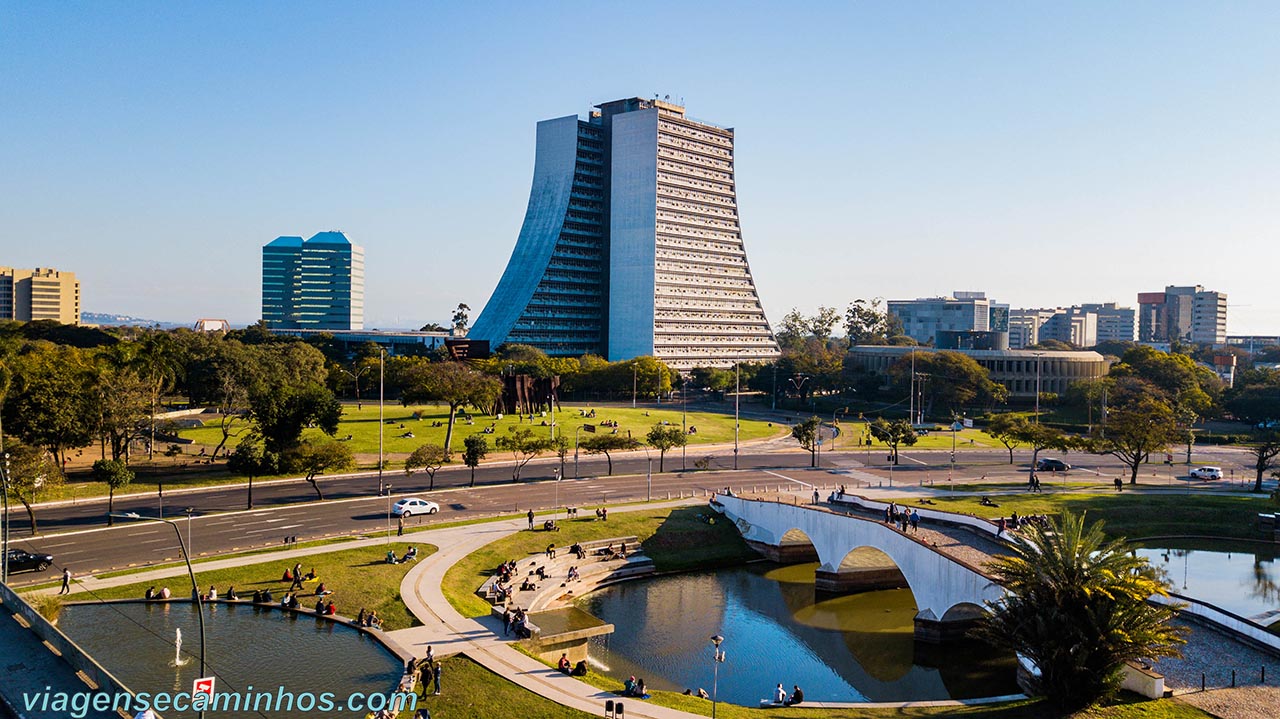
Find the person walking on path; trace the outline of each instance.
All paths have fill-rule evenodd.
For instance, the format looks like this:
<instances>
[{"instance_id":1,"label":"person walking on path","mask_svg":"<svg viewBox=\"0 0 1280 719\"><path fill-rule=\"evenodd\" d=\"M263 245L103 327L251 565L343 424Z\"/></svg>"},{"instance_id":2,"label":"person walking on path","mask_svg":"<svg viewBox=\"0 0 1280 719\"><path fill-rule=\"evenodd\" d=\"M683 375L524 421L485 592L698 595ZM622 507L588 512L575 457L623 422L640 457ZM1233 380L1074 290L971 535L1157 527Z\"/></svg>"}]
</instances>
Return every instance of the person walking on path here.
<instances>
[{"instance_id":1,"label":"person walking on path","mask_svg":"<svg viewBox=\"0 0 1280 719\"><path fill-rule=\"evenodd\" d=\"M62 576L62 583L59 595L68 594L70 593L70 584L72 577L70 570L64 567L64 570Z\"/></svg>"},{"instance_id":2,"label":"person walking on path","mask_svg":"<svg viewBox=\"0 0 1280 719\"><path fill-rule=\"evenodd\" d=\"M913 532L918 532L920 517L917 510L913 509L910 515L910 527Z\"/></svg>"},{"instance_id":3,"label":"person walking on path","mask_svg":"<svg viewBox=\"0 0 1280 719\"><path fill-rule=\"evenodd\" d=\"M528 528L531 532L534 528L534 520L535 516L533 511L534 510L530 509L527 514L528 524Z\"/></svg>"},{"instance_id":4,"label":"person walking on path","mask_svg":"<svg viewBox=\"0 0 1280 719\"><path fill-rule=\"evenodd\" d=\"M436 661L433 668L434 690L434 695L441 695L441 676L442 670L441 663Z\"/></svg>"}]
</instances>

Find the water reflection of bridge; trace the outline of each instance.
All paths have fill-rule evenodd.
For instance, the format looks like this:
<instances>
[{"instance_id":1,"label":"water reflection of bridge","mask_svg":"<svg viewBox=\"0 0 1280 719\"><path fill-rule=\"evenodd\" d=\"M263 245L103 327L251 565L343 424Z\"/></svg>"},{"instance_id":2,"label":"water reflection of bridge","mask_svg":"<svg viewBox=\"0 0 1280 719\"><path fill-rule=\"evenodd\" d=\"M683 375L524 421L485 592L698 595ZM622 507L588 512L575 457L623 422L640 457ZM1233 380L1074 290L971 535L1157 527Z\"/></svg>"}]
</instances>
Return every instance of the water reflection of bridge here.
<instances>
[{"instance_id":1,"label":"water reflection of bridge","mask_svg":"<svg viewBox=\"0 0 1280 719\"><path fill-rule=\"evenodd\" d=\"M912 591L918 611L914 619L915 639L933 644L961 637L982 612L983 602L997 600L1004 590L979 567L937 549L931 544L873 519L834 512L821 507L801 506L722 495L715 497L717 509L733 520L746 541L762 553L777 561L794 562L815 559L820 563L815 575L820 589L846 591L904 586Z\"/></svg>"}]
</instances>

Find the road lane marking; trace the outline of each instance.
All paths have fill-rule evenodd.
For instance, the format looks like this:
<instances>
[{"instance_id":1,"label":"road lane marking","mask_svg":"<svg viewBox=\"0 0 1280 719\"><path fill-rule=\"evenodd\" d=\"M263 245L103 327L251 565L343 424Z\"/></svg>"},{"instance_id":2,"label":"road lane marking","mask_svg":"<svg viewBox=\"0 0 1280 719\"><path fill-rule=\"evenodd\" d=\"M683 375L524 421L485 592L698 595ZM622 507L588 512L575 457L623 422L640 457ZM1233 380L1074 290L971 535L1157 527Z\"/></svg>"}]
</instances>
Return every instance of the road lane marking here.
<instances>
[{"instance_id":1,"label":"road lane marking","mask_svg":"<svg viewBox=\"0 0 1280 719\"><path fill-rule=\"evenodd\" d=\"M815 485L771 471L765 469L764 473L773 476L810 488L814 487Z\"/></svg>"}]
</instances>

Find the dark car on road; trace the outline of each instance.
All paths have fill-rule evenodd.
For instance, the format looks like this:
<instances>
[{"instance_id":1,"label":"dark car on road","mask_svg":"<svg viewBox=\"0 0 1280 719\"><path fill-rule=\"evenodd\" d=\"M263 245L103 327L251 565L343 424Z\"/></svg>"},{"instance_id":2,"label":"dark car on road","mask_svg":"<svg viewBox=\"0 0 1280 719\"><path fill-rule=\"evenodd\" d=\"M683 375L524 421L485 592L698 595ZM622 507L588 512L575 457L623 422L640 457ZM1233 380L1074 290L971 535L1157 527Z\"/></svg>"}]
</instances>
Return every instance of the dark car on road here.
<instances>
[{"instance_id":1,"label":"dark car on road","mask_svg":"<svg viewBox=\"0 0 1280 719\"><path fill-rule=\"evenodd\" d=\"M1062 460L1054 458L1041 458L1036 464L1036 469L1039 471L1058 472L1071 470L1071 466Z\"/></svg>"},{"instance_id":2,"label":"dark car on road","mask_svg":"<svg viewBox=\"0 0 1280 719\"><path fill-rule=\"evenodd\" d=\"M26 570L37 571L45 571L53 562L53 556L46 554L34 554L18 549L10 549L8 557L8 571L22 571Z\"/></svg>"}]
</instances>

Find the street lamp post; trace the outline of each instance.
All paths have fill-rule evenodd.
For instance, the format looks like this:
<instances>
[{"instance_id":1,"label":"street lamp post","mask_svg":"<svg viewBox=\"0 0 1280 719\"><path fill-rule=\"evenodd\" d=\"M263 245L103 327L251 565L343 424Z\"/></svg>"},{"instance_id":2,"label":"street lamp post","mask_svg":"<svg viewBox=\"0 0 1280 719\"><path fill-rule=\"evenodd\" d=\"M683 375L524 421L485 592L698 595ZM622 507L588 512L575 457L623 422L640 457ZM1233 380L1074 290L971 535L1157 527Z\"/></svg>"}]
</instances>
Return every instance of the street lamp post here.
<instances>
[{"instance_id":1,"label":"street lamp post","mask_svg":"<svg viewBox=\"0 0 1280 719\"><path fill-rule=\"evenodd\" d=\"M718 666L725 661L725 652L720 648L724 641L724 637L720 635L715 635L710 638L713 645L713 690L712 694L713 706L712 719L715 719L718 700Z\"/></svg>"},{"instance_id":2,"label":"street lamp post","mask_svg":"<svg viewBox=\"0 0 1280 719\"><path fill-rule=\"evenodd\" d=\"M1036 365L1036 375L1035 418L1036 423L1039 424L1040 413L1041 379L1041 358L1044 352L1034 352L1034 356L1037 358Z\"/></svg>"},{"instance_id":3,"label":"street lamp post","mask_svg":"<svg viewBox=\"0 0 1280 719\"><path fill-rule=\"evenodd\" d=\"M192 588L192 599L196 606L200 637L200 678L207 676L206 653L206 636L203 603L195 577L190 557L190 551L188 545L184 543L181 531L174 520L161 519L141 516L133 511L126 513L114 513L110 516L119 518L145 521L162 522L173 528L183 554ZM204 719L205 712L202 704L198 712L199 719ZM188 527L190 519L191 508L188 508Z\"/></svg>"},{"instance_id":4,"label":"street lamp post","mask_svg":"<svg viewBox=\"0 0 1280 719\"><path fill-rule=\"evenodd\" d=\"M9 455L6 451L3 455L3 462L0 466L0 493L3 497L3 521L0 527L0 534L3 554L0 558L0 584L7 585L8 577L9 529L9 507L8 503L9 483Z\"/></svg>"},{"instance_id":5,"label":"street lamp post","mask_svg":"<svg viewBox=\"0 0 1280 719\"><path fill-rule=\"evenodd\" d=\"M555 487L555 499L556 507L553 513L553 522L558 518L558 513L560 508L559 495L559 485L561 478L561 473L559 468L554 468L553 470Z\"/></svg>"},{"instance_id":6,"label":"street lamp post","mask_svg":"<svg viewBox=\"0 0 1280 719\"><path fill-rule=\"evenodd\" d=\"M633 397L632 408L635 409L637 405L638 374L638 366L633 361Z\"/></svg>"},{"instance_id":7,"label":"street lamp post","mask_svg":"<svg viewBox=\"0 0 1280 719\"><path fill-rule=\"evenodd\" d=\"M575 426L574 440L574 467L575 479L579 479L579 436L581 429L581 425Z\"/></svg>"},{"instance_id":8,"label":"street lamp post","mask_svg":"<svg viewBox=\"0 0 1280 719\"><path fill-rule=\"evenodd\" d=\"M384 454L384 401L385 379L385 362L386 352L385 348L380 347L379 382L379 450L378 475L379 493L381 494L384 490L383 476Z\"/></svg>"},{"instance_id":9,"label":"street lamp post","mask_svg":"<svg viewBox=\"0 0 1280 719\"><path fill-rule=\"evenodd\" d=\"M809 378L807 375L799 374L788 379L789 383L793 386L794 391L799 395L804 384ZM802 398L798 398L798 407L802 407Z\"/></svg>"},{"instance_id":10,"label":"street lamp post","mask_svg":"<svg viewBox=\"0 0 1280 719\"><path fill-rule=\"evenodd\" d=\"M739 441L740 419L740 362L735 359L735 415L734 438L734 469L738 470Z\"/></svg>"},{"instance_id":11,"label":"street lamp post","mask_svg":"<svg viewBox=\"0 0 1280 719\"><path fill-rule=\"evenodd\" d=\"M385 489L385 493L387 498L387 538L386 543L390 545L392 529L392 512L393 508L392 495L392 485L388 484Z\"/></svg>"},{"instance_id":12,"label":"street lamp post","mask_svg":"<svg viewBox=\"0 0 1280 719\"><path fill-rule=\"evenodd\" d=\"M343 373L352 378L354 382L355 392L355 399L356 397L358 408L360 405L359 377L371 368L367 366L354 373L341 366L336 367Z\"/></svg>"},{"instance_id":13,"label":"street lamp post","mask_svg":"<svg viewBox=\"0 0 1280 719\"><path fill-rule=\"evenodd\" d=\"M682 455L682 472L687 470L686 460L687 454L687 438L688 434L687 419L687 379L682 379L681 389L682 409L682 432L684 435L684 440L681 445Z\"/></svg>"},{"instance_id":14,"label":"street lamp post","mask_svg":"<svg viewBox=\"0 0 1280 719\"><path fill-rule=\"evenodd\" d=\"M186 514L187 520L187 542L184 551L194 548L192 537L192 517L195 511L195 507L185 507L182 511Z\"/></svg>"}]
</instances>

